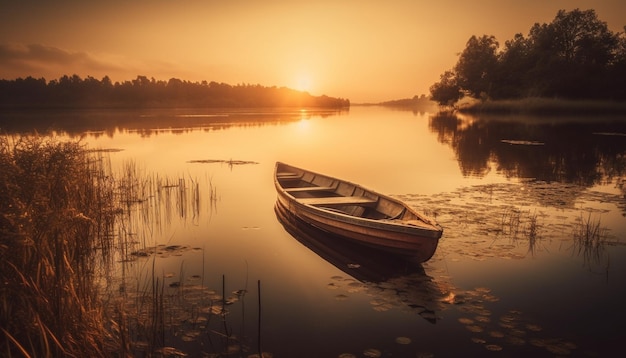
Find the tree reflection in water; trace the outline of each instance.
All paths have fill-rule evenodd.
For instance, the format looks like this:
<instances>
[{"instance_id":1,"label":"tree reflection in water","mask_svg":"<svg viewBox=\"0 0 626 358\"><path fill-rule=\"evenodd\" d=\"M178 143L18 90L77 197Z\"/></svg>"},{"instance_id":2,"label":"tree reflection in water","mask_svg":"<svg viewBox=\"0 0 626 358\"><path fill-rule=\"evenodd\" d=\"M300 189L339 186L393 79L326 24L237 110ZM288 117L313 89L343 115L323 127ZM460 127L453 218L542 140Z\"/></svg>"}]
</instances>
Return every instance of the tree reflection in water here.
<instances>
[{"instance_id":1,"label":"tree reflection in water","mask_svg":"<svg viewBox=\"0 0 626 358\"><path fill-rule=\"evenodd\" d=\"M621 118L604 117L600 118L570 118L529 116L475 117L446 113L440 113L431 117L429 127L436 134L440 142L448 144L454 149L463 175L483 177L494 167L508 177L521 178L529 178L549 182L572 183L588 187L593 185L604 184L623 178L626 168L626 122Z\"/></svg>"}]
</instances>

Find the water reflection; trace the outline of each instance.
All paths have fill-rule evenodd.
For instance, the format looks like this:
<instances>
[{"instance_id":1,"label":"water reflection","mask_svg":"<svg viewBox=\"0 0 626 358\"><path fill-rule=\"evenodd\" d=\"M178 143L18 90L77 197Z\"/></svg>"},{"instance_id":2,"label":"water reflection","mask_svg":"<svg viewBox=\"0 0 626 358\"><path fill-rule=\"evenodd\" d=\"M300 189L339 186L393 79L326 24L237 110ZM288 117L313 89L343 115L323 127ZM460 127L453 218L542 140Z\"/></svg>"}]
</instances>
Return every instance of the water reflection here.
<instances>
[{"instance_id":1,"label":"water reflection","mask_svg":"<svg viewBox=\"0 0 626 358\"><path fill-rule=\"evenodd\" d=\"M125 297L121 302L135 321L136 354L152 352L139 346L151 340L153 307L170 309L154 317L164 320L168 344L189 352L241 356L257 343L256 291L246 282L263 281L263 346L278 356L339 356L343 351L360 355L372 346L388 356L472 356L499 349L510 356L571 352L605 352L622 346L624 314L626 259L624 182L626 129L614 123L534 119L530 121L443 116L425 117L372 107L354 107L348 115L321 120L317 114L294 111L286 115L238 113L223 117L200 111L83 111L76 126L60 112L51 121L68 124L63 131L108 154L115 170L125 172L124 162L135 161L143 179L132 188L154 188L150 195L139 192L132 210L124 210L127 220L118 232L128 238L119 272L128 280L107 288ZM276 196L271 179L275 160L293 162L351 179L396 196L436 218L447 230L434 258L422 266L354 250L321 235L295 242L272 212ZM224 296L240 299L228 307L228 330L237 333L243 346L234 354L232 335L219 342L225 330L221 310ZM0 119L0 130L43 131L54 126L35 127L15 116L8 124ZM234 159L254 161L254 165L230 166ZM586 325L572 325L572 316ZM249 288L248 296L237 296ZM225 273L227 290L222 284Z\"/></svg>"},{"instance_id":2,"label":"water reflection","mask_svg":"<svg viewBox=\"0 0 626 358\"><path fill-rule=\"evenodd\" d=\"M317 229L299 220L288 212L281 205L275 205L276 216L287 232L302 244L345 273L361 282L352 282L348 283L350 293L365 291L375 298L370 302L374 310L385 311L397 306L402 306L410 311L418 314L429 322L434 324L437 320L436 311L440 310L442 293L432 277L428 276L420 263L412 262L407 258L400 257L349 242L344 239ZM335 281L342 282L347 281L342 277L334 277ZM334 290L336 283L331 282L328 287ZM344 295L338 295L337 299L341 300Z\"/></svg>"},{"instance_id":3,"label":"water reflection","mask_svg":"<svg viewBox=\"0 0 626 358\"><path fill-rule=\"evenodd\" d=\"M476 117L465 117L450 113L433 115L430 120L430 129L437 134L438 140L449 145L454 149L463 175L484 177L490 170L493 162L499 171L508 177L523 178L533 178L548 182L562 182L588 186L607 183L624 176L626 169L626 121L622 118L589 118L582 120L562 118L521 117L509 116L502 118Z\"/></svg>"},{"instance_id":4,"label":"water reflection","mask_svg":"<svg viewBox=\"0 0 626 358\"><path fill-rule=\"evenodd\" d=\"M295 122L315 116L324 118L330 116L345 114L349 110L327 109L310 110L294 108L224 109L183 109L108 109L104 110L94 109L54 110L0 110L0 131L8 133L46 133L55 132L65 134L71 137L80 137L87 134L97 137L104 136L113 137L117 131L123 131L137 133L143 137L147 137L164 132L179 134L184 134L196 130L202 130L206 131L226 129L235 126L254 127L270 124Z\"/></svg>"}]
</instances>

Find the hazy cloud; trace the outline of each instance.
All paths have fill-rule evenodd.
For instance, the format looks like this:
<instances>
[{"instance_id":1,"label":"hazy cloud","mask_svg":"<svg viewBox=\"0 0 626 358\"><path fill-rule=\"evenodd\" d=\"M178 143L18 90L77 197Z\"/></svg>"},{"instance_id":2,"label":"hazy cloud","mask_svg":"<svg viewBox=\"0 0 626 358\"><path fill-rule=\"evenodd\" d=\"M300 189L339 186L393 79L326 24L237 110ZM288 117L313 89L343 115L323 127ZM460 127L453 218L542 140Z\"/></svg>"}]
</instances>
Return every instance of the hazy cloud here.
<instances>
[{"instance_id":1,"label":"hazy cloud","mask_svg":"<svg viewBox=\"0 0 626 358\"><path fill-rule=\"evenodd\" d=\"M90 53L77 51L69 51L55 47L38 44L20 45L22 44L0 44L0 77L9 78L31 76L57 77L63 74L80 74L84 75L91 74L98 75L118 72L123 69L121 65L106 60L100 59Z\"/></svg>"},{"instance_id":2,"label":"hazy cloud","mask_svg":"<svg viewBox=\"0 0 626 358\"><path fill-rule=\"evenodd\" d=\"M18 44L0 43L0 79L12 79L31 76L37 78L43 77L47 80L57 79L64 75L71 75L76 74L83 77L89 76L98 77L108 76L114 81L130 80L139 75L153 76L159 79L168 79L172 77L198 80L199 74L187 70L178 65L166 61L138 59L114 54L95 54L83 51L71 51L56 47L39 44L32 44L26 45Z\"/></svg>"}]
</instances>

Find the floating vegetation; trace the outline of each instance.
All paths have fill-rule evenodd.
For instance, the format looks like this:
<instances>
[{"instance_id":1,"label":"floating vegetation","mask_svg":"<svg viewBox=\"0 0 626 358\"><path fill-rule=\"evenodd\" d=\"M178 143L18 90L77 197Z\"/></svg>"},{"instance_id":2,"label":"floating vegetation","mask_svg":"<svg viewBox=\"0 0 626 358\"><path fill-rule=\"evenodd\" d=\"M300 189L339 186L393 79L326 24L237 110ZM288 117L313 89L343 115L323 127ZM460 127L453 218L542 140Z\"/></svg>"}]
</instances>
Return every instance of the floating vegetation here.
<instances>
[{"instance_id":1,"label":"floating vegetation","mask_svg":"<svg viewBox=\"0 0 626 358\"><path fill-rule=\"evenodd\" d=\"M242 229L243 230L260 230L261 228L257 226L253 226L251 227L247 226L243 226Z\"/></svg>"},{"instance_id":2,"label":"floating vegetation","mask_svg":"<svg viewBox=\"0 0 626 358\"><path fill-rule=\"evenodd\" d=\"M489 344L485 345L485 348L490 351L501 351L503 349L500 345L492 344Z\"/></svg>"},{"instance_id":3,"label":"floating vegetation","mask_svg":"<svg viewBox=\"0 0 626 358\"><path fill-rule=\"evenodd\" d=\"M225 277L222 276L222 294L201 284L184 284L178 281L165 285L163 280L153 272L144 282L128 277L125 283L126 299L122 299L115 307L125 319L122 321L126 326L132 342L140 342L129 347L129 355L146 355L167 356L177 356L196 355L201 352L207 356L211 356L207 349L215 350L216 356L250 352L250 346L246 337L235 335L226 318L231 314L231 306L242 300L246 293L246 289L233 290L231 296L225 297ZM181 265L181 272L176 276L187 277L186 282L202 281L201 275L186 275ZM245 318L244 307L242 303L242 319ZM264 353L263 357L270 357L269 353Z\"/></svg>"},{"instance_id":4,"label":"floating vegetation","mask_svg":"<svg viewBox=\"0 0 626 358\"><path fill-rule=\"evenodd\" d=\"M445 229L445 239L440 242L437 252L450 261L469 259L476 261L492 259L509 259L518 260L547 251L546 242L563 241L563 232L572 232L574 252L583 258L587 265L600 266L595 270L607 273L609 265L599 257L606 255L602 247L608 243L619 244L618 240L611 237L609 232L600 225L600 220L589 214L581 215L580 202L591 203L613 204L626 212L623 197L617 194L589 191L585 187L572 184L548 183L528 179L519 184L507 183L482 185L462 188L450 193L444 193L431 197L420 195L396 195L419 210L436 217L438 221ZM602 211L584 207L589 213Z\"/></svg>"},{"instance_id":5,"label":"floating vegetation","mask_svg":"<svg viewBox=\"0 0 626 358\"><path fill-rule=\"evenodd\" d=\"M370 348L363 351L363 355L366 357L373 358L377 358L382 356L382 352L380 350L372 348Z\"/></svg>"},{"instance_id":6,"label":"floating vegetation","mask_svg":"<svg viewBox=\"0 0 626 358\"><path fill-rule=\"evenodd\" d=\"M148 247L134 251L130 253L131 256L140 257L149 257L153 255L157 255L162 258L170 256L181 256L184 252L189 251L197 252L199 250L196 248L192 249L187 246L179 245L167 245L162 244L152 247Z\"/></svg>"},{"instance_id":7,"label":"floating vegetation","mask_svg":"<svg viewBox=\"0 0 626 358\"><path fill-rule=\"evenodd\" d=\"M361 292L368 287L360 282L354 281L352 282L351 282L347 285L348 287L347 292L350 293L354 293Z\"/></svg>"},{"instance_id":8,"label":"floating vegetation","mask_svg":"<svg viewBox=\"0 0 626 358\"><path fill-rule=\"evenodd\" d=\"M530 323L525 325L526 329L528 329L530 331L538 332L542 330L542 327L536 324L530 324Z\"/></svg>"},{"instance_id":9,"label":"floating vegetation","mask_svg":"<svg viewBox=\"0 0 626 358\"><path fill-rule=\"evenodd\" d=\"M96 149L87 149L86 151L90 153L115 153L119 152L124 151L124 149L116 148L98 148Z\"/></svg>"},{"instance_id":10,"label":"floating vegetation","mask_svg":"<svg viewBox=\"0 0 626 358\"><path fill-rule=\"evenodd\" d=\"M465 325L466 329L470 331L476 333L483 332L484 330L481 326L475 325Z\"/></svg>"},{"instance_id":11,"label":"floating vegetation","mask_svg":"<svg viewBox=\"0 0 626 358\"><path fill-rule=\"evenodd\" d=\"M570 355L573 350L577 349L576 344L565 340L559 339L548 339L534 338L529 341L531 345L542 348L544 348L549 352L556 355Z\"/></svg>"},{"instance_id":12,"label":"floating vegetation","mask_svg":"<svg viewBox=\"0 0 626 358\"><path fill-rule=\"evenodd\" d=\"M536 146L540 146L545 144L546 143L536 141L520 140L501 140L502 143L504 143L512 145L519 145Z\"/></svg>"},{"instance_id":13,"label":"floating vegetation","mask_svg":"<svg viewBox=\"0 0 626 358\"><path fill-rule=\"evenodd\" d=\"M370 301L370 305L371 304L373 309L376 311L382 312L390 310L393 306L390 303L383 299L375 299Z\"/></svg>"},{"instance_id":14,"label":"floating vegetation","mask_svg":"<svg viewBox=\"0 0 626 358\"><path fill-rule=\"evenodd\" d=\"M450 286L450 294L441 298L448 304L461 312L477 314L471 318L463 315L456 320L473 335L468 339L477 344L483 345L486 350L497 351L505 350L507 346L522 346L528 343L533 346L543 348L556 355L568 355L577 348L573 343L560 339L548 338L539 336L543 330L540 325L529 320L521 311L512 309L501 315L492 319L492 314L486 305L497 300L492 294L489 288L481 287L467 291L458 290Z\"/></svg>"},{"instance_id":15,"label":"floating vegetation","mask_svg":"<svg viewBox=\"0 0 626 358\"><path fill-rule=\"evenodd\" d=\"M227 160L209 159L205 159L203 160L191 160L187 162L190 163L197 163L210 164L217 163L226 164L230 166L241 165L255 164L259 164L260 163L254 161L238 160L231 160L233 159Z\"/></svg>"},{"instance_id":16,"label":"floating vegetation","mask_svg":"<svg viewBox=\"0 0 626 358\"><path fill-rule=\"evenodd\" d=\"M626 133L614 132L595 132L592 134L596 135L609 136L622 136L626 137Z\"/></svg>"},{"instance_id":17,"label":"floating vegetation","mask_svg":"<svg viewBox=\"0 0 626 358\"><path fill-rule=\"evenodd\" d=\"M407 345L411 343L413 341L410 338L401 336L402 337L396 337L395 342L402 345Z\"/></svg>"}]
</instances>

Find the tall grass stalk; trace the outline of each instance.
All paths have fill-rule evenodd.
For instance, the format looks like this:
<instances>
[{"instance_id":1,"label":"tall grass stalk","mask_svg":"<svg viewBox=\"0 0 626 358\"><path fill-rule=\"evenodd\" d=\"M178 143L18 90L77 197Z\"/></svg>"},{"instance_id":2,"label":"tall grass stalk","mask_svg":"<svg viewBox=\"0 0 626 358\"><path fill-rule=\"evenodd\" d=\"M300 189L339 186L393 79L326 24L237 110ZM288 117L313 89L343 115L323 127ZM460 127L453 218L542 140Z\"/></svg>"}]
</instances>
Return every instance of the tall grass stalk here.
<instances>
[{"instance_id":1,"label":"tall grass stalk","mask_svg":"<svg viewBox=\"0 0 626 358\"><path fill-rule=\"evenodd\" d=\"M536 210L532 215L529 215L529 221L527 230L528 244L528 251L533 257L536 251L537 242L539 238L538 231L537 212L536 214Z\"/></svg>"},{"instance_id":2,"label":"tall grass stalk","mask_svg":"<svg viewBox=\"0 0 626 358\"><path fill-rule=\"evenodd\" d=\"M574 249L578 255L582 255L585 264L590 265L595 262L599 261L602 254L607 237L607 229L601 226L601 219L594 220L592 217L590 212L586 219L582 214L573 234L574 242Z\"/></svg>"},{"instance_id":3,"label":"tall grass stalk","mask_svg":"<svg viewBox=\"0 0 626 358\"><path fill-rule=\"evenodd\" d=\"M0 340L2 356L103 356L109 348L112 338L98 294L95 277L112 247L109 239L115 218L116 211L111 201L114 195L112 183L104 173L103 162L91 155L77 142L60 142L35 136L17 138L2 136L0 140L0 244L0 321L4 323Z\"/></svg>"},{"instance_id":4,"label":"tall grass stalk","mask_svg":"<svg viewBox=\"0 0 626 358\"><path fill-rule=\"evenodd\" d=\"M171 353L166 345L166 331L175 325L174 300L185 301L184 271L181 263L181 284L175 296L155 271L155 267L143 277L128 263L138 246L155 246L153 235L162 232L174 217L199 220L203 187L198 181L149 175L133 162L125 163L120 172L112 172L110 160L100 151L90 151L78 142L61 142L37 135L18 137L0 136L0 323L0 356L92 356L129 356L134 354ZM215 188L209 179L210 210L214 209L218 198Z\"/></svg>"}]
</instances>

